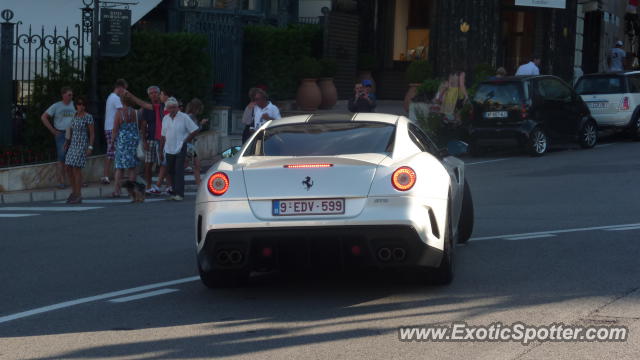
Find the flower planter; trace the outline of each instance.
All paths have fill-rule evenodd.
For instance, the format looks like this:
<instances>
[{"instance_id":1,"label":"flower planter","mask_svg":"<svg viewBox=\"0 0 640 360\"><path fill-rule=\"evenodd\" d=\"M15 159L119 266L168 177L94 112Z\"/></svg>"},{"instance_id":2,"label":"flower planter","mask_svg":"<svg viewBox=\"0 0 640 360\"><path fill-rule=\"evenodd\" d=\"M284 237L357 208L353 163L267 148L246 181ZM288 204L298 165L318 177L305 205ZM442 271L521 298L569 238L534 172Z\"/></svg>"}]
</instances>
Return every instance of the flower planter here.
<instances>
[{"instance_id":1,"label":"flower planter","mask_svg":"<svg viewBox=\"0 0 640 360\"><path fill-rule=\"evenodd\" d=\"M320 89L316 83L317 79L301 79L301 82L297 92L296 101L298 109L305 111L316 111L320 105L322 101L322 95Z\"/></svg>"},{"instance_id":2,"label":"flower planter","mask_svg":"<svg viewBox=\"0 0 640 360\"><path fill-rule=\"evenodd\" d=\"M337 102L337 90L334 83L333 78L321 78L318 83L321 93L321 100L320 109L330 109L334 107Z\"/></svg>"}]
</instances>

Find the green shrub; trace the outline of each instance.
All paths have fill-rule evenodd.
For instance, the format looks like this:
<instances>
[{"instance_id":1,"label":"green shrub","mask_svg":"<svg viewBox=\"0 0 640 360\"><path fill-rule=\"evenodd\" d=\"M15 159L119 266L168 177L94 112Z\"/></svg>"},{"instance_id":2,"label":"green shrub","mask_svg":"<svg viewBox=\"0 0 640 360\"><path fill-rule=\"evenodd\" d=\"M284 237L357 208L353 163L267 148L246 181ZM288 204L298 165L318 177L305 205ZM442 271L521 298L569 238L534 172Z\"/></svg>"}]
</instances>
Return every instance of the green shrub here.
<instances>
[{"instance_id":1,"label":"green shrub","mask_svg":"<svg viewBox=\"0 0 640 360\"><path fill-rule=\"evenodd\" d=\"M320 62L316 59L309 56L304 56L294 65L294 73L298 79L315 79L319 78L322 70Z\"/></svg>"},{"instance_id":2,"label":"green shrub","mask_svg":"<svg viewBox=\"0 0 640 360\"><path fill-rule=\"evenodd\" d=\"M105 99L112 90L114 81L119 78L124 78L129 83L129 91L141 98L146 99L146 88L151 85L158 85L162 89L169 89L175 97L182 99L185 103L196 96L206 102L211 99L211 87L213 82L211 76L212 61L207 50L207 36L200 34L182 33L137 32L132 34L132 47L130 52L127 56L120 58L109 58L101 59L99 66L100 98Z\"/></svg>"},{"instance_id":3,"label":"green shrub","mask_svg":"<svg viewBox=\"0 0 640 360\"><path fill-rule=\"evenodd\" d=\"M358 58L358 69L362 71L369 71L373 70L376 66L376 58L372 54L366 53L361 53Z\"/></svg>"},{"instance_id":4,"label":"green shrub","mask_svg":"<svg viewBox=\"0 0 640 360\"><path fill-rule=\"evenodd\" d=\"M326 78L330 78L334 77L337 71L337 63L334 59L328 58L323 58L318 62L320 62L321 72L320 71L320 76Z\"/></svg>"},{"instance_id":5,"label":"green shrub","mask_svg":"<svg viewBox=\"0 0 640 360\"><path fill-rule=\"evenodd\" d=\"M432 76L432 67L430 63L426 60L417 60L410 63L406 73L407 79L409 83L421 83Z\"/></svg>"},{"instance_id":6,"label":"green shrub","mask_svg":"<svg viewBox=\"0 0 640 360\"><path fill-rule=\"evenodd\" d=\"M436 95L438 91L439 87L441 83L441 80L435 79L425 79L422 83L417 89L416 98L415 96L414 101L419 101L424 102L432 100Z\"/></svg>"},{"instance_id":7,"label":"green shrub","mask_svg":"<svg viewBox=\"0 0 640 360\"><path fill-rule=\"evenodd\" d=\"M298 75L292 69L292 65L297 64L301 57L320 57L322 50L322 28L318 25L291 25L285 28L261 25L247 26L244 31L243 55L243 86L245 90L258 85L265 85L269 94L272 98L281 100L294 98L298 87Z\"/></svg>"}]
</instances>

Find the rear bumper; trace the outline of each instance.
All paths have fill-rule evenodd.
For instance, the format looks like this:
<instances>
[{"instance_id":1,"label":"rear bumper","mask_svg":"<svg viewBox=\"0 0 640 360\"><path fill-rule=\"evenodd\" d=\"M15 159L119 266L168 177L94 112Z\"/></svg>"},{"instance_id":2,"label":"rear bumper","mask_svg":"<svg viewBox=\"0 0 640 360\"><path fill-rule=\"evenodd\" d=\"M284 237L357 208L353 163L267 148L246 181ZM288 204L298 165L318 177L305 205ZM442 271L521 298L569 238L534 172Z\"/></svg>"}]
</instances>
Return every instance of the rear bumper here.
<instances>
[{"instance_id":1,"label":"rear bumper","mask_svg":"<svg viewBox=\"0 0 640 360\"><path fill-rule=\"evenodd\" d=\"M473 140L481 143L486 142L488 143L493 142L499 142L519 140L524 140L528 139L530 131L533 129L529 124L517 124L519 125L514 125L498 127L472 127L469 132L471 137Z\"/></svg>"},{"instance_id":2,"label":"rear bumper","mask_svg":"<svg viewBox=\"0 0 640 360\"><path fill-rule=\"evenodd\" d=\"M443 254L442 250L430 246L421 241L420 237L414 228L407 226L338 226L340 227L270 228L243 230L212 230L207 233L203 246L198 253L199 263L203 270L214 269L248 269L252 270L273 269L304 269L309 268L322 269L366 268L431 267L439 265ZM230 260L230 252L234 252L234 259Z\"/></svg>"},{"instance_id":3,"label":"rear bumper","mask_svg":"<svg viewBox=\"0 0 640 360\"><path fill-rule=\"evenodd\" d=\"M622 111L612 114L604 114L592 113L591 115L595 120L599 127L624 127L628 125L631 120L633 113L632 111Z\"/></svg>"}]
</instances>

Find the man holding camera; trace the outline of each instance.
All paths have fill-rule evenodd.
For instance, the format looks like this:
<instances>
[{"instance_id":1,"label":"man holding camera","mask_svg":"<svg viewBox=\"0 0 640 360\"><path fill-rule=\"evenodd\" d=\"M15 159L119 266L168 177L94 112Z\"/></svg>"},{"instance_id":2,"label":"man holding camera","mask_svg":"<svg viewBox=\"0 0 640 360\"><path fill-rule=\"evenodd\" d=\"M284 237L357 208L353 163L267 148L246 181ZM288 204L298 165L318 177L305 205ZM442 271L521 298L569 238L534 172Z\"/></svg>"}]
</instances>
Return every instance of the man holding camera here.
<instances>
[{"instance_id":1,"label":"man holding camera","mask_svg":"<svg viewBox=\"0 0 640 360\"><path fill-rule=\"evenodd\" d=\"M368 88L364 86L360 83L356 83L354 89L354 97L349 99L348 103L348 107L349 111L354 112L373 112L376 105L375 102L371 96L369 96L369 92Z\"/></svg>"}]
</instances>

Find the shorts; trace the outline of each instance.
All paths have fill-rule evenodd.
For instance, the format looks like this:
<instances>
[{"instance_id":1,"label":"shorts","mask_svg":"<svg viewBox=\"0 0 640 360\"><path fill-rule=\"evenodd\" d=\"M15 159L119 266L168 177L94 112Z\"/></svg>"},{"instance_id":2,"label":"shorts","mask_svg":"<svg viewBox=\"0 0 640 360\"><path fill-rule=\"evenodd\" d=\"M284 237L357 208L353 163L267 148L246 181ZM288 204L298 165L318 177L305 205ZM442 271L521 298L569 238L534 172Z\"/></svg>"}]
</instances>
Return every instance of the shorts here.
<instances>
[{"instance_id":1,"label":"shorts","mask_svg":"<svg viewBox=\"0 0 640 360\"><path fill-rule=\"evenodd\" d=\"M57 157L57 161L60 162L65 163L66 151L64 148L64 145L66 140L65 135L65 131L63 130L58 130L62 132L61 133L55 136L56 149Z\"/></svg>"},{"instance_id":2,"label":"shorts","mask_svg":"<svg viewBox=\"0 0 640 360\"><path fill-rule=\"evenodd\" d=\"M158 150L159 152L159 142L156 140L145 140L148 145L148 150L144 150L145 156L144 162L146 163L155 164L160 164Z\"/></svg>"},{"instance_id":3,"label":"shorts","mask_svg":"<svg viewBox=\"0 0 640 360\"><path fill-rule=\"evenodd\" d=\"M112 130L105 130L104 133L105 133L105 137L107 148L106 155L107 159L112 160L116 159L115 158L115 149L113 140L112 135Z\"/></svg>"}]
</instances>

